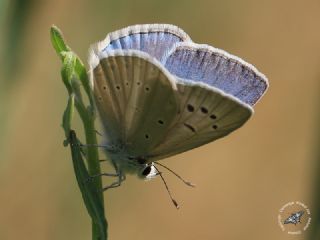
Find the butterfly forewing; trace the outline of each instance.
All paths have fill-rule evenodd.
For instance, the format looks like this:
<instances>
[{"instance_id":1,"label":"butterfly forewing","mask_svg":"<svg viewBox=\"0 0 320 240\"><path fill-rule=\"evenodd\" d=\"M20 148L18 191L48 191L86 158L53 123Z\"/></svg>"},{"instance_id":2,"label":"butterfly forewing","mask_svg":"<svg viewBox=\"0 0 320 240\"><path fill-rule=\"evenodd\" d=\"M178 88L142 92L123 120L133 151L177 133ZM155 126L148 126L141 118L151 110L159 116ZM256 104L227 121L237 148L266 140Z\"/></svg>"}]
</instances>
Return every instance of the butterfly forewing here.
<instances>
[{"instance_id":1,"label":"butterfly forewing","mask_svg":"<svg viewBox=\"0 0 320 240\"><path fill-rule=\"evenodd\" d=\"M120 99L117 94L115 90L117 83L109 61L102 59L98 65L93 69L94 93L96 101L96 105L101 119L106 119L106 121L102 121L104 128L107 133L106 138L107 141L116 142L120 141L123 137L123 130L121 122L122 117L121 116Z\"/></svg>"},{"instance_id":2,"label":"butterfly forewing","mask_svg":"<svg viewBox=\"0 0 320 240\"><path fill-rule=\"evenodd\" d=\"M120 50L113 53L101 59L100 64L94 69L94 92L96 99L97 105L105 130L107 138L111 143L122 143L128 153L133 156L144 156L148 154L150 150L160 143L167 131L166 130L170 125L174 119L178 111L178 104L176 92L176 86L170 74L164 69L153 59L142 52L134 51L124 51Z\"/></svg>"},{"instance_id":3,"label":"butterfly forewing","mask_svg":"<svg viewBox=\"0 0 320 240\"><path fill-rule=\"evenodd\" d=\"M121 29L116 31L109 34L104 41L100 43L100 51L106 52L119 49L126 50L139 50L147 53L154 57L160 61L165 53L171 49L173 45L179 42L186 41L191 41L188 35L184 31L177 27L169 24L143 24L141 25L136 25Z\"/></svg>"},{"instance_id":4,"label":"butterfly forewing","mask_svg":"<svg viewBox=\"0 0 320 240\"><path fill-rule=\"evenodd\" d=\"M261 97L264 93L268 86L265 76L258 71L254 66L237 57L227 53L222 50L206 45L197 44L189 42L184 42L182 43L177 43L165 57L165 66L171 73L186 80L204 83L217 88L229 94L250 105L254 105Z\"/></svg>"}]
</instances>

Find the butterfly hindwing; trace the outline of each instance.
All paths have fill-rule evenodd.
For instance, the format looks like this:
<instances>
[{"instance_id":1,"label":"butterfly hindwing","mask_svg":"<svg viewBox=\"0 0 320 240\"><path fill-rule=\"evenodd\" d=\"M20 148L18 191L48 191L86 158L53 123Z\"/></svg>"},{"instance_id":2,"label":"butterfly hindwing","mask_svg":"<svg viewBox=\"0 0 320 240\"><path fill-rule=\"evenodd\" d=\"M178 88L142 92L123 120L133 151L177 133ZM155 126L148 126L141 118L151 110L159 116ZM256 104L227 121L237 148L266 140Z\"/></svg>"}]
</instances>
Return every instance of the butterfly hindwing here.
<instances>
[{"instance_id":1,"label":"butterfly hindwing","mask_svg":"<svg viewBox=\"0 0 320 240\"><path fill-rule=\"evenodd\" d=\"M225 136L241 126L248 120L252 113L252 108L248 105L242 103L235 98L216 89L199 84L193 84L179 81L177 85L178 89L177 93L179 100L180 112L176 117L166 134L165 137L159 145L151 151L150 155L151 157L150 161L157 160L195 148Z\"/></svg>"}]
</instances>

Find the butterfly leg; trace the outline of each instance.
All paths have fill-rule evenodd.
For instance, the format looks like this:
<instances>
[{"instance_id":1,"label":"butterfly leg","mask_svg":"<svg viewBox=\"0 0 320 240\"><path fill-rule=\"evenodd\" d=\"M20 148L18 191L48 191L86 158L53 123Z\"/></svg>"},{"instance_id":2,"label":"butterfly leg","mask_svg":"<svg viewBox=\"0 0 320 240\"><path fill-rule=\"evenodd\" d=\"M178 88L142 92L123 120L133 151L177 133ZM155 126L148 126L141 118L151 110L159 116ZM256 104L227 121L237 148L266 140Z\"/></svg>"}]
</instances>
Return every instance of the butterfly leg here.
<instances>
[{"instance_id":1,"label":"butterfly leg","mask_svg":"<svg viewBox=\"0 0 320 240\"><path fill-rule=\"evenodd\" d=\"M121 184L122 183L118 181L116 182L115 182L106 187L103 188L103 191L105 191L111 188L115 188L120 186Z\"/></svg>"},{"instance_id":2,"label":"butterfly leg","mask_svg":"<svg viewBox=\"0 0 320 240\"><path fill-rule=\"evenodd\" d=\"M114 166L116 173L103 173L92 176L89 176L91 177L87 180L91 180L96 177L106 176L111 177L117 177L121 179L120 172L118 169L118 168L114 163L112 160L112 165ZM101 161L107 161L105 160L98 160ZM119 181L115 182L116 183Z\"/></svg>"},{"instance_id":3,"label":"butterfly leg","mask_svg":"<svg viewBox=\"0 0 320 240\"><path fill-rule=\"evenodd\" d=\"M117 173L100 173L102 174L92 175L94 176L89 176L89 178L85 181L87 182L91 182L94 178L103 176L114 177L119 177Z\"/></svg>"},{"instance_id":4,"label":"butterfly leg","mask_svg":"<svg viewBox=\"0 0 320 240\"><path fill-rule=\"evenodd\" d=\"M116 164L112 161L112 163L115 169L116 173L117 177L118 175L118 180L110 184L110 185L103 188L103 191L106 191L107 189L114 188L121 186L121 184L126 178L126 177L119 169Z\"/></svg>"},{"instance_id":5,"label":"butterfly leg","mask_svg":"<svg viewBox=\"0 0 320 240\"><path fill-rule=\"evenodd\" d=\"M102 176L114 177L118 177L118 173L102 173L100 174L95 175L89 177L91 178L94 178Z\"/></svg>"},{"instance_id":6,"label":"butterfly leg","mask_svg":"<svg viewBox=\"0 0 320 240\"><path fill-rule=\"evenodd\" d=\"M105 191L111 188L115 188L121 186L121 183L126 179L125 175L124 175L120 172L119 171L118 180L110 184L110 185L103 188L103 191Z\"/></svg>"}]
</instances>

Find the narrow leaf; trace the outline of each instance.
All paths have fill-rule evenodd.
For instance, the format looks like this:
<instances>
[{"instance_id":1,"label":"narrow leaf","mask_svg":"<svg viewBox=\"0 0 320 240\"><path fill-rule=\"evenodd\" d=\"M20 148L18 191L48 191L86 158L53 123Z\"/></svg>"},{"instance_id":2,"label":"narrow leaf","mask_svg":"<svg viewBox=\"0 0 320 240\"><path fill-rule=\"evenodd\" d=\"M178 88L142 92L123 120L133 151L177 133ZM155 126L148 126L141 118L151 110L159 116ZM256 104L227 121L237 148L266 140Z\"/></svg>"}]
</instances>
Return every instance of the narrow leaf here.
<instances>
[{"instance_id":1,"label":"narrow leaf","mask_svg":"<svg viewBox=\"0 0 320 240\"><path fill-rule=\"evenodd\" d=\"M72 83L71 83L73 76L75 73L75 67L76 59L76 55L71 52L61 52L61 56L63 59L63 65L61 71L61 76L64 83L68 91L69 95L73 92L72 87Z\"/></svg>"},{"instance_id":2,"label":"narrow leaf","mask_svg":"<svg viewBox=\"0 0 320 240\"><path fill-rule=\"evenodd\" d=\"M70 48L66 45L61 32L60 29L53 25L50 30L51 40L53 46L56 51L59 55L64 51L70 51Z\"/></svg>"},{"instance_id":3,"label":"narrow leaf","mask_svg":"<svg viewBox=\"0 0 320 240\"><path fill-rule=\"evenodd\" d=\"M65 110L63 115L62 126L65 132L66 137L68 138L68 135L71 130L71 123L73 118L74 110L74 94L71 94L69 97L67 106ZM67 145L65 144L64 144L65 146Z\"/></svg>"},{"instance_id":4,"label":"narrow leaf","mask_svg":"<svg viewBox=\"0 0 320 240\"><path fill-rule=\"evenodd\" d=\"M102 191L102 189L97 189L94 184L90 177L81 154L79 143L79 141L77 140L75 132L71 129L69 138L74 169L77 181L84 201L88 212L96 226L99 228L99 233L100 235L98 239L104 240L107 239L106 233L107 227L106 220L104 216L104 209L103 204L99 195L99 191Z\"/></svg>"}]
</instances>

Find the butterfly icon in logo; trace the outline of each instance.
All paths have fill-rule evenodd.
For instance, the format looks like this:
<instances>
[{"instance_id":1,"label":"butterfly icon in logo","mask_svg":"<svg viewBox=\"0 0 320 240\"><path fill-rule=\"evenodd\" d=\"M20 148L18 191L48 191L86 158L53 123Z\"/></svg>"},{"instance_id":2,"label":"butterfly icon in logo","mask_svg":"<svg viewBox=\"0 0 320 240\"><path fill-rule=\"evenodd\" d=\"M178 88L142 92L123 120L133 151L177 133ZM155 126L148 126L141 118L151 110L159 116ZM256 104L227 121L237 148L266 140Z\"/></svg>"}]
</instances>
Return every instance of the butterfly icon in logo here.
<instances>
[{"instance_id":1,"label":"butterfly icon in logo","mask_svg":"<svg viewBox=\"0 0 320 240\"><path fill-rule=\"evenodd\" d=\"M305 211L297 211L299 212L292 213L288 218L284 220L284 224L292 224L296 225L297 223L301 223L301 217L303 216L304 212Z\"/></svg>"}]
</instances>

